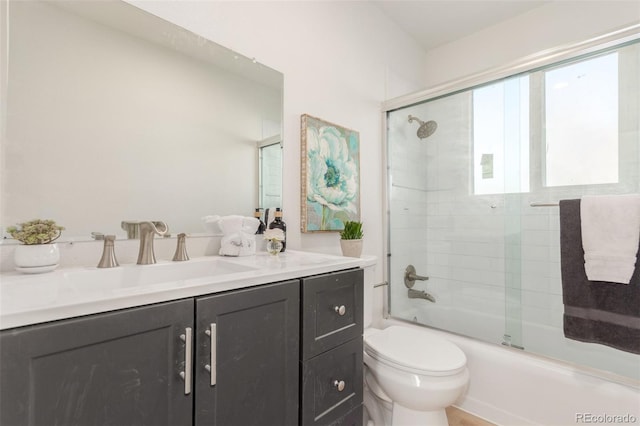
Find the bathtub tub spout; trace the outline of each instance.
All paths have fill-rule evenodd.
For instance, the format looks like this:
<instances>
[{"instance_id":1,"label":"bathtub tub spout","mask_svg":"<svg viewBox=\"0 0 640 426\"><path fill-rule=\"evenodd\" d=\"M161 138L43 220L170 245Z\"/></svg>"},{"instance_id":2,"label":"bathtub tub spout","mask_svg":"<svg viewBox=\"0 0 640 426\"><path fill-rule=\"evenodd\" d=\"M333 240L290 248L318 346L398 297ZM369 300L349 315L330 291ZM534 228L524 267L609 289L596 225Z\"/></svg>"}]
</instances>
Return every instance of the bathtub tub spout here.
<instances>
[{"instance_id":1,"label":"bathtub tub spout","mask_svg":"<svg viewBox=\"0 0 640 426\"><path fill-rule=\"evenodd\" d=\"M421 291L413 289L408 289L408 298L412 299L416 298L419 299L424 299L434 303L436 302L435 298L430 294L424 291Z\"/></svg>"}]
</instances>

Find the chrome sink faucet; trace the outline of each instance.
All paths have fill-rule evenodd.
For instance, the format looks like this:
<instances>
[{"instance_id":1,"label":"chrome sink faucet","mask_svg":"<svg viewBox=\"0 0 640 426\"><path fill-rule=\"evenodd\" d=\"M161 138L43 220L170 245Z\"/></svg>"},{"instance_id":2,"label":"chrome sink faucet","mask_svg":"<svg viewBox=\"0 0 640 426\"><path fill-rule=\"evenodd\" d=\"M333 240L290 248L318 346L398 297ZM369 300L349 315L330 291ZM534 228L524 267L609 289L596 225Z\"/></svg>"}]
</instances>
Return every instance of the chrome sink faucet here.
<instances>
[{"instance_id":1,"label":"chrome sink faucet","mask_svg":"<svg viewBox=\"0 0 640 426\"><path fill-rule=\"evenodd\" d=\"M168 232L168 226L163 221L145 221L138 224L140 243L139 253L138 255L137 264L141 265L150 264L155 264L156 262L153 243L155 234L163 236Z\"/></svg>"}]
</instances>

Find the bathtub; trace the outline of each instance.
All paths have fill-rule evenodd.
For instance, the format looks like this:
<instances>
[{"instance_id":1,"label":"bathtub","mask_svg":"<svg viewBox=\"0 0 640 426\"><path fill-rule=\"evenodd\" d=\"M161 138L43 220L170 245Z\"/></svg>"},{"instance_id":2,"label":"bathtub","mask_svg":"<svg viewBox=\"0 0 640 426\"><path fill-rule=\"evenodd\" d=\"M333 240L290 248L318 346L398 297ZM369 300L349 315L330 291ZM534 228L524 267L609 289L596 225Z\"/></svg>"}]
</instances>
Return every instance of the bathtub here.
<instances>
[{"instance_id":1,"label":"bathtub","mask_svg":"<svg viewBox=\"0 0 640 426\"><path fill-rule=\"evenodd\" d=\"M556 426L587 424L640 424L640 382L555 361L527 353L520 350L488 343L394 319L383 319L381 326L386 327L395 324L420 328L450 340L460 347L467 356L470 375L470 384L466 393L455 405L464 410L499 425L535 425Z\"/></svg>"}]
</instances>

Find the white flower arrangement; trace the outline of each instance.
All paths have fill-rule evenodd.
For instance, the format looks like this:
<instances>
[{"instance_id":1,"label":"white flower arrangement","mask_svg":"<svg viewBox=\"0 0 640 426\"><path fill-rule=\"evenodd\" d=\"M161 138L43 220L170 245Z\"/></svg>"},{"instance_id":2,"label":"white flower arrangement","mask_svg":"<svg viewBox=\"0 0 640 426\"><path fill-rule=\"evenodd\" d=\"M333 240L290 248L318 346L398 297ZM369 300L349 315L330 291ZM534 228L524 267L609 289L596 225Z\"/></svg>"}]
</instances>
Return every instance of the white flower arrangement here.
<instances>
[{"instance_id":1,"label":"white flower arrangement","mask_svg":"<svg viewBox=\"0 0 640 426\"><path fill-rule=\"evenodd\" d=\"M274 241L284 241L285 237L284 233L281 229L275 228L266 230L262 237L266 240Z\"/></svg>"}]
</instances>

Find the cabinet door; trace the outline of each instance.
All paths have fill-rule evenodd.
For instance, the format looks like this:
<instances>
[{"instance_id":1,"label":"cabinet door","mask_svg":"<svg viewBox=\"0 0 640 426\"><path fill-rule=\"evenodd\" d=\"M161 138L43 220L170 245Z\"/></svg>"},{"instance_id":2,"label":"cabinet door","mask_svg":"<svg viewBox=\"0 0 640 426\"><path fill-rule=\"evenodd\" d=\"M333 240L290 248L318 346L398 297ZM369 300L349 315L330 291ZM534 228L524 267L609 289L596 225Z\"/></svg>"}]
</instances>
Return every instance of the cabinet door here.
<instances>
[{"instance_id":1,"label":"cabinet door","mask_svg":"<svg viewBox=\"0 0 640 426\"><path fill-rule=\"evenodd\" d=\"M295 280L251 289L196 299L196 331L197 353L195 365L196 391L195 413L196 425L241 426L259 425L264 426L296 425L298 416L299 294L299 281ZM209 369L213 371L214 384Z\"/></svg>"},{"instance_id":2,"label":"cabinet door","mask_svg":"<svg viewBox=\"0 0 640 426\"><path fill-rule=\"evenodd\" d=\"M185 343L179 338L193 322L193 299L148 306L4 331L0 335L1 376L0 385L0 422L3 426L16 425L188 425L192 423L192 394L185 394L185 385L179 374L185 369Z\"/></svg>"}]
</instances>

